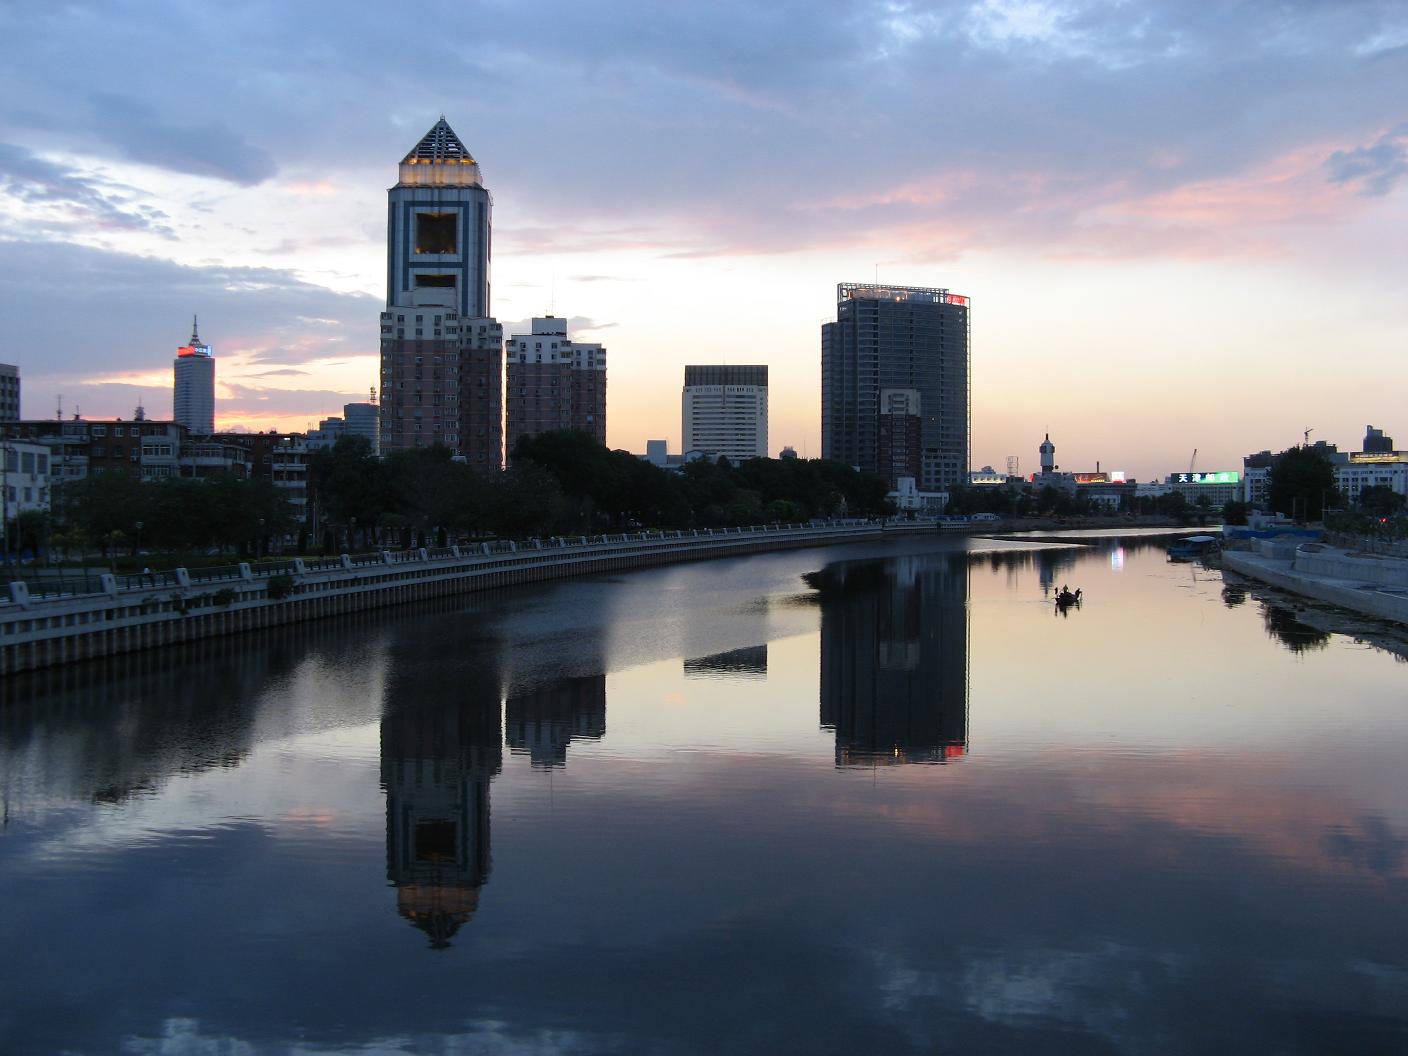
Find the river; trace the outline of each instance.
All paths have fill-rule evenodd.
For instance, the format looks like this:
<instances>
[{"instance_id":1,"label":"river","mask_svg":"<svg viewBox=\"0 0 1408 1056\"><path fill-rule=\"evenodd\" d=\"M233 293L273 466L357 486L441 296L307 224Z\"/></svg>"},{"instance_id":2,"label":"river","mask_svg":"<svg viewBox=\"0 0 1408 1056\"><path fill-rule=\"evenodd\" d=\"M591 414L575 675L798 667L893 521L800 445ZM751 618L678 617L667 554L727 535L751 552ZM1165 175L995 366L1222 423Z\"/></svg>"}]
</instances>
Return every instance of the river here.
<instances>
[{"instance_id":1,"label":"river","mask_svg":"<svg viewBox=\"0 0 1408 1056\"><path fill-rule=\"evenodd\" d=\"M1408 667L1397 655L1223 583L1219 573L1167 561L1157 539L1134 534L1047 545L927 538L758 555L550 584L372 613L11 678L0 701L0 943L4 947L0 1050L6 1053L411 1053L1408 1052ZM1084 603L1061 614L1050 599L1061 584L1084 589Z\"/></svg>"}]
</instances>

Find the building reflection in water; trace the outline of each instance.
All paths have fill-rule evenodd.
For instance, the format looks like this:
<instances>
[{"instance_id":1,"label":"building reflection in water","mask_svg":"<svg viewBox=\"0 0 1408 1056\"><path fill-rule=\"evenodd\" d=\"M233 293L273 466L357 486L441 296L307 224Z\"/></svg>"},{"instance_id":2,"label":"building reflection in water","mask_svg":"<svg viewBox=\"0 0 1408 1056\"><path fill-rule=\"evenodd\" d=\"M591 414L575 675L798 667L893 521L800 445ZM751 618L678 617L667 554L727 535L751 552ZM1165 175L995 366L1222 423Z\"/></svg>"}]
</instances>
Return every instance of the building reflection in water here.
<instances>
[{"instance_id":1,"label":"building reflection in water","mask_svg":"<svg viewBox=\"0 0 1408 1056\"><path fill-rule=\"evenodd\" d=\"M764 644L683 660L683 674L685 678L732 678L758 680L766 680L768 671L768 646Z\"/></svg>"},{"instance_id":2,"label":"building reflection in water","mask_svg":"<svg viewBox=\"0 0 1408 1056\"><path fill-rule=\"evenodd\" d=\"M575 739L603 737L606 726L606 675L558 680L528 692L510 693L503 703L503 662L496 643L463 658L464 670L448 670L437 645L397 644L398 668L388 683L388 697L381 724L381 778L386 798L387 878L396 891L397 912L427 934L432 949L444 949L476 912L491 871L491 782L502 771L504 742L514 751L530 755L533 767L565 766L568 745Z\"/></svg>"},{"instance_id":3,"label":"building reflection in water","mask_svg":"<svg viewBox=\"0 0 1408 1056\"><path fill-rule=\"evenodd\" d=\"M966 554L919 556L832 564L806 578L818 594L821 609L820 724L834 733L837 766L940 762L965 753L968 742L968 610L969 562Z\"/></svg>"},{"instance_id":4,"label":"building reflection in water","mask_svg":"<svg viewBox=\"0 0 1408 1056\"><path fill-rule=\"evenodd\" d=\"M491 869L490 828L490 783L502 765L501 668L496 655L472 657L473 671L467 674L447 670L443 659L404 640L396 645L397 669L390 682L381 724L381 779L386 797L387 876L396 893L398 912L428 936L431 948L444 949L462 925L472 918Z\"/></svg>"},{"instance_id":5,"label":"building reflection in water","mask_svg":"<svg viewBox=\"0 0 1408 1056\"><path fill-rule=\"evenodd\" d=\"M604 674L561 680L542 688L510 696L506 707L507 741L514 754L528 754L533 768L553 768L566 766L568 745L575 739L600 740L606 733L606 679Z\"/></svg>"}]
</instances>

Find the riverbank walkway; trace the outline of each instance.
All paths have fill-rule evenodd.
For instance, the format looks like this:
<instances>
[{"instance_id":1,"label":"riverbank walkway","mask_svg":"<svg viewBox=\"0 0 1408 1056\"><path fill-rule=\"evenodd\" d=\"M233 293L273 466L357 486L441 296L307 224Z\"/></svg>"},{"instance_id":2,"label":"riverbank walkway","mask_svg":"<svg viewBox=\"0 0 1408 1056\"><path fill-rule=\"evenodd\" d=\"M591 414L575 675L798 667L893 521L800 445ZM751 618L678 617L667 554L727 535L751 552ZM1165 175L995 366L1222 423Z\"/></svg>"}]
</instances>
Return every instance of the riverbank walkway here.
<instances>
[{"instance_id":1,"label":"riverbank walkway","mask_svg":"<svg viewBox=\"0 0 1408 1056\"><path fill-rule=\"evenodd\" d=\"M1408 559L1375 554L1317 543L1301 543L1293 540L1255 539L1250 550L1227 550L1221 555L1224 569L1312 599L1408 626Z\"/></svg>"},{"instance_id":2,"label":"riverbank walkway","mask_svg":"<svg viewBox=\"0 0 1408 1056\"><path fill-rule=\"evenodd\" d=\"M125 575L102 573L87 591L73 592L12 582L0 604L0 676L76 661L451 594L506 587L538 581L748 553L855 542L938 531L933 520L897 521L836 520L798 525L771 525L743 528L617 533L597 536L486 542L465 546L239 564L220 568Z\"/></svg>"}]
</instances>

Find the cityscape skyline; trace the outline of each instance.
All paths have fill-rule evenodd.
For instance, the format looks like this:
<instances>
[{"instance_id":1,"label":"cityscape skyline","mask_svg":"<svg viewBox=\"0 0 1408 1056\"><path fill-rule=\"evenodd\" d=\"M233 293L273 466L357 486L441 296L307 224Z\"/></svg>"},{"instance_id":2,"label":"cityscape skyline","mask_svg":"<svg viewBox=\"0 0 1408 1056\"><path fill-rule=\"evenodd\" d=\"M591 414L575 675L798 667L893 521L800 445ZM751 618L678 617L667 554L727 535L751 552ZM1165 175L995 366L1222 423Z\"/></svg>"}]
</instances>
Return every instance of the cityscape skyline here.
<instances>
[{"instance_id":1,"label":"cityscape skyline","mask_svg":"<svg viewBox=\"0 0 1408 1056\"><path fill-rule=\"evenodd\" d=\"M572 44L538 41L527 15L499 11L481 29L475 88L445 90L442 70L414 63L411 42L385 42L374 24L341 16L318 61L302 68L246 25L187 12L178 17L44 11L13 25L6 47L14 111L0 121L0 260L7 361L22 367L26 418L52 415L57 396L92 417L126 416L140 402L160 418L172 328L198 311L221 349L217 428L304 428L363 395L376 376L375 324L384 287L386 167L444 111L486 170L498 221L494 313L508 334L530 332L533 316L564 315L570 332L613 349L609 444L639 452L651 436L679 442L674 416L659 411L685 364L717 361L764 362L794 381L770 406L771 446L820 454L818 333L838 282L862 280L958 289L974 297L972 469L1017 455L1025 472L1045 431L1060 441L1064 467L1108 466L1150 480L1185 465L1196 446L1201 467L1233 468L1246 453L1312 436L1350 445L1369 420L1402 434L1392 397L1408 378L1402 356L1408 132L1396 103L1408 85L1408 20L1391 3L1293 13L1249 8L1224 16L1143 5L982 3L945 9L834 7L819 18L777 4L765 10L643 14L645 31L605 38L584 13L566 13ZM211 74L201 93L172 94L167 70L146 61L175 35L205 39ZM554 56L571 86L548 106L512 63L529 44ZM342 68L371 84L405 77L394 104L370 105ZM833 120L842 102L881 115L864 129ZM51 74L59 48L78 72L56 87ZM280 14L290 40L309 11ZM786 28L793 50L758 48ZM694 40L684 54L663 40Z\"/></svg>"}]
</instances>

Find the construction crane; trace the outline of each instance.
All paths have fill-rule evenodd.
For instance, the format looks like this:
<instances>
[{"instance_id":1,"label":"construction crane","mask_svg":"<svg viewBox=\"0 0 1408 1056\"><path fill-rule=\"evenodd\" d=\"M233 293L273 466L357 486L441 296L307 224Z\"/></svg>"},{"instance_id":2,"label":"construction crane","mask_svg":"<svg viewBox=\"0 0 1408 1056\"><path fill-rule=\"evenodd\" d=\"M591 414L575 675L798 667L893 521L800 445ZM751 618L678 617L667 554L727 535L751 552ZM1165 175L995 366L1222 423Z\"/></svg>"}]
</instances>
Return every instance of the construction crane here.
<instances>
[{"instance_id":1,"label":"construction crane","mask_svg":"<svg viewBox=\"0 0 1408 1056\"><path fill-rule=\"evenodd\" d=\"M1190 460L1189 470L1188 472L1190 476L1195 472L1196 460L1198 448L1194 448Z\"/></svg>"},{"instance_id":2,"label":"construction crane","mask_svg":"<svg viewBox=\"0 0 1408 1056\"><path fill-rule=\"evenodd\" d=\"M1310 446L1310 434L1315 430L1308 426L1303 433L1303 443L1306 447Z\"/></svg>"}]
</instances>

